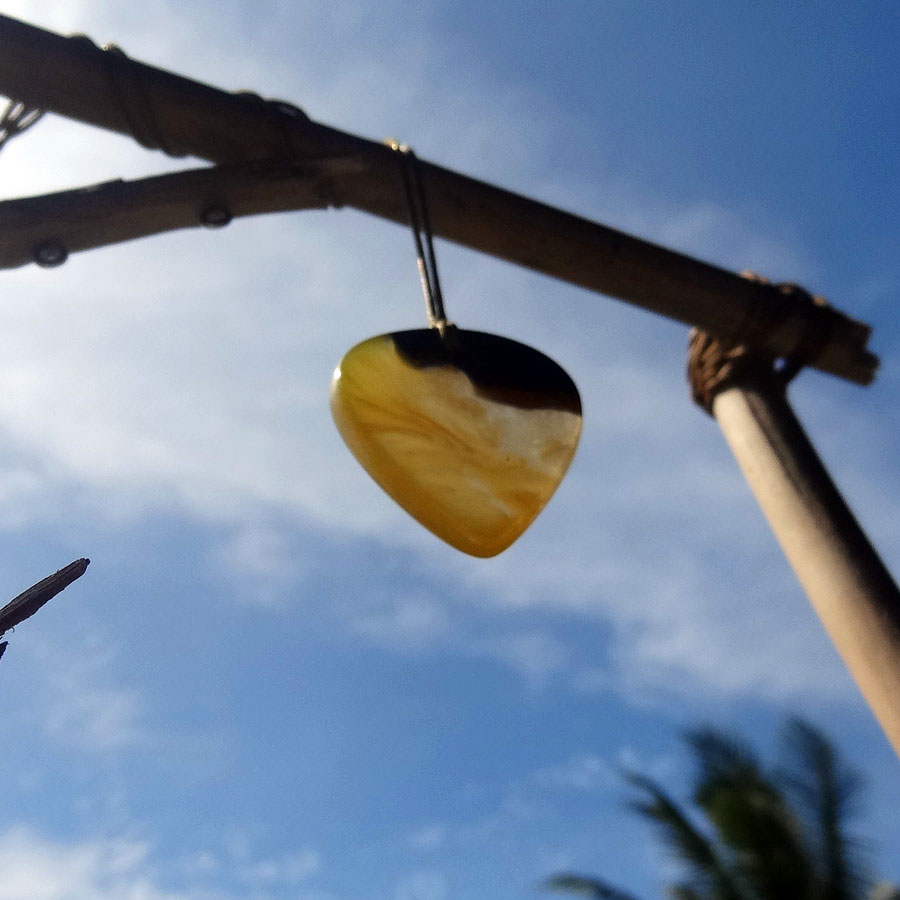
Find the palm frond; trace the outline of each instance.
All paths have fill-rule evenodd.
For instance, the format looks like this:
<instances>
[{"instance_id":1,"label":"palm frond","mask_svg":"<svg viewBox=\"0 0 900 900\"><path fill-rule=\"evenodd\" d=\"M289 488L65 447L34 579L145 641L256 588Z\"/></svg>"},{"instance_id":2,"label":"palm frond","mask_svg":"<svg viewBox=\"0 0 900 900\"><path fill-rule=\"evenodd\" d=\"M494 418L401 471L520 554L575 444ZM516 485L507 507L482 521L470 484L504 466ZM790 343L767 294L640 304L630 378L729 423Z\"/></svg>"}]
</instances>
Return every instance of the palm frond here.
<instances>
[{"instance_id":1,"label":"palm frond","mask_svg":"<svg viewBox=\"0 0 900 900\"><path fill-rule=\"evenodd\" d=\"M796 718L785 727L786 765L776 770L762 767L751 748L743 740L706 728L686 734L695 764L691 798L696 806L686 811L654 780L639 773L622 773L635 792L629 806L654 823L674 859L683 867L679 880L666 889L669 900L900 900L900 888L883 882L867 894L860 857L860 844L846 830L862 785L859 776L848 767L828 740L812 726ZM576 893L594 900L637 900L632 895L599 879L563 872L544 883L546 889Z\"/></svg>"},{"instance_id":2,"label":"palm frond","mask_svg":"<svg viewBox=\"0 0 900 900\"><path fill-rule=\"evenodd\" d=\"M777 783L762 771L754 755L737 740L707 729L691 733L688 737L698 767L695 794L695 799L714 827L722 844L730 849L741 878L754 895L771 900L801 900L818 895L818 880L811 864L801 825Z\"/></svg>"},{"instance_id":3,"label":"palm frond","mask_svg":"<svg viewBox=\"0 0 900 900\"><path fill-rule=\"evenodd\" d=\"M800 812L809 834L822 884L821 893L822 900L855 900L862 897L865 883L863 862L859 857L856 843L846 834L846 821L853 816L862 785L860 776L844 764L833 745L811 724L796 718L789 720L784 730L783 744L787 761L778 776Z\"/></svg>"},{"instance_id":4,"label":"palm frond","mask_svg":"<svg viewBox=\"0 0 900 900\"><path fill-rule=\"evenodd\" d=\"M704 788L712 784L718 785L725 779L745 779L748 775L758 772L760 768L759 762L750 746L739 737L709 728L696 728L684 734L684 739L694 758L694 793L698 803Z\"/></svg>"},{"instance_id":5,"label":"palm frond","mask_svg":"<svg viewBox=\"0 0 900 900\"><path fill-rule=\"evenodd\" d=\"M724 783L742 783L756 775L760 769L757 759L748 745L736 736L728 735L710 728L703 728L690 731L684 737L691 751L695 762L695 778L694 801L702 807L707 792L711 789L717 789Z\"/></svg>"},{"instance_id":6,"label":"palm frond","mask_svg":"<svg viewBox=\"0 0 900 900\"><path fill-rule=\"evenodd\" d=\"M704 900L701 894L689 886L684 884L669 886L667 892L671 900Z\"/></svg>"},{"instance_id":7,"label":"palm frond","mask_svg":"<svg viewBox=\"0 0 900 900\"><path fill-rule=\"evenodd\" d=\"M541 885L545 890L570 892L589 897L593 900L637 900L635 895L619 890L608 883L595 878L571 873L560 873L549 878Z\"/></svg>"},{"instance_id":8,"label":"palm frond","mask_svg":"<svg viewBox=\"0 0 900 900\"><path fill-rule=\"evenodd\" d=\"M719 900L745 900L745 895L741 890L728 864L711 840L695 827L688 817L658 784L648 777L635 773L625 773L626 780L645 795L645 799L632 801L631 808L655 822L659 828L669 848L680 861L696 874L694 888L699 887Z\"/></svg>"}]
</instances>

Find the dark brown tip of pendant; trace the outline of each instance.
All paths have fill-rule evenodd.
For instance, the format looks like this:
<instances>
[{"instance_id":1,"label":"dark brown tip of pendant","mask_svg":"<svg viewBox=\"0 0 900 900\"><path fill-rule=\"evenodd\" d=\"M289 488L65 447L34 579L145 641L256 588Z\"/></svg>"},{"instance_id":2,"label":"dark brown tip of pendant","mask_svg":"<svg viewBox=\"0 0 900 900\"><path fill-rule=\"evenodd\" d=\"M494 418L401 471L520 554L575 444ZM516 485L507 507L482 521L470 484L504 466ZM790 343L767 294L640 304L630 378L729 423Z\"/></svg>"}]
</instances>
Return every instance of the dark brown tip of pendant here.
<instances>
[{"instance_id":1,"label":"dark brown tip of pendant","mask_svg":"<svg viewBox=\"0 0 900 900\"><path fill-rule=\"evenodd\" d=\"M490 400L524 409L553 409L582 415L582 408L579 393L573 381L561 366L534 348L502 336L453 328L445 337L435 328L391 333L391 337L398 352L410 365L419 368L451 366L460 370L469 378L478 394Z\"/></svg>"}]
</instances>

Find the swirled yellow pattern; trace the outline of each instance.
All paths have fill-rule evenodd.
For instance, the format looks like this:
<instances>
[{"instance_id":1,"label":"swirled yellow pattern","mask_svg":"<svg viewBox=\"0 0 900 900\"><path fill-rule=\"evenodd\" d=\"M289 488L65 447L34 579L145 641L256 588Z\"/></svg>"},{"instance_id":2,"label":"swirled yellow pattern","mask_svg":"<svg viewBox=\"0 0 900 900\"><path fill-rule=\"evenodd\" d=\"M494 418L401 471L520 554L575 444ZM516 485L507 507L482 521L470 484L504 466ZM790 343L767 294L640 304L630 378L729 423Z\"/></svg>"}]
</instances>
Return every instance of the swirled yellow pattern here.
<instances>
[{"instance_id":1,"label":"swirled yellow pattern","mask_svg":"<svg viewBox=\"0 0 900 900\"><path fill-rule=\"evenodd\" d=\"M479 557L492 557L509 547L529 526L554 493L572 461L583 423L580 413L541 404L540 392L529 385L530 403L514 405L487 396L465 371L453 364L415 365L399 351L392 334L366 340L349 351L335 371L331 388L331 409L341 437L370 476L404 509L430 531L460 551Z\"/></svg>"}]
</instances>

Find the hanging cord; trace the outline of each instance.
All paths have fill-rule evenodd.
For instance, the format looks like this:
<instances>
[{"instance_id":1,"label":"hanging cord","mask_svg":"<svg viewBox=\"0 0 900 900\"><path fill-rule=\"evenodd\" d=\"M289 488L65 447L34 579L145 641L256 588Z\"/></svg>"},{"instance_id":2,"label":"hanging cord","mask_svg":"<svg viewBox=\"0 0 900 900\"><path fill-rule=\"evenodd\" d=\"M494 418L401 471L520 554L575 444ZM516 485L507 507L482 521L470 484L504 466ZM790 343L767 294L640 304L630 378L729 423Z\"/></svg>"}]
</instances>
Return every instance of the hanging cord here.
<instances>
[{"instance_id":1,"label":"hanging cord","mask_svg":"<svg viewBox=\"0 0 900 900\"><path fill-rule=\"evenodd\" d=\"M391 140L389 147L401 154L401 169L406 197L409 222L413 235L417 258L417 265L425 298L428 318L430 326L438 329L443 336L445 328L451 325L446 318L433 241L432 232L425 191L418 158L410 147Z\"/></svg>"},{"instance_id":2,"label":"hanging cord","mask_svg":"<svg viewBox=\"0 0 900 900\"><path fill-rule=\"evenodd\" d=\"M185 155L175 151L170 144L164 131L161 127L152 101L139 70L121 47L112 43L102 45L103 54L102 58L111 87L118 102L124 118L133 138L147 149L160 150L170 156Z\"/></svg>"},{"instance_id":3,"label":"hanging cord","mask_svg":"<svg viewBox=\"0 0 900 900\"><path fill-rule=\"evenodd\" d=\"M0 119L0 150L10 140L34 125L44 114L44 110L29 106L26 102L10 99Z\"/></svg>"}]
</instances>

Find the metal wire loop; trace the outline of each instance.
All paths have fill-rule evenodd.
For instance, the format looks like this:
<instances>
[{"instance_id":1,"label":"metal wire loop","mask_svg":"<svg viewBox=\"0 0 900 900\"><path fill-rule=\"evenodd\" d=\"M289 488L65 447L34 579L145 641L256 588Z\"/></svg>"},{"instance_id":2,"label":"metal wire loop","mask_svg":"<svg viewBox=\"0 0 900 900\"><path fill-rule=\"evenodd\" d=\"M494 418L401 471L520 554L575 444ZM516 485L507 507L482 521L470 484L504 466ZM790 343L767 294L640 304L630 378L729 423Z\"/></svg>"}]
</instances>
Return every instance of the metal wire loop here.
<instances>
[{"instance_id":1,"label":"metal wire loop","mask_svg":"<svg viewBox=\"0 0 900 900\"><path fill-rule=\"evenodd\" d=\"M34 125L44 114L44 110L29 105L21 100L10 99L0 119L0 150L10 140Z\"/></svg>"},{"instance_id":2,"label":"metal wire loop","mask_svg":"<svg viewBox=\"0 0 900 900\"><path fill-rule=\"evenodd\" d=\"M418 158L409 146L392 141L388 145L401 155L401 170L407 204L409 222L413 235L421 284L425 298L429 324L442 332L449 324L444 307L425 189Z\"/></svg>"}]
</instances>

